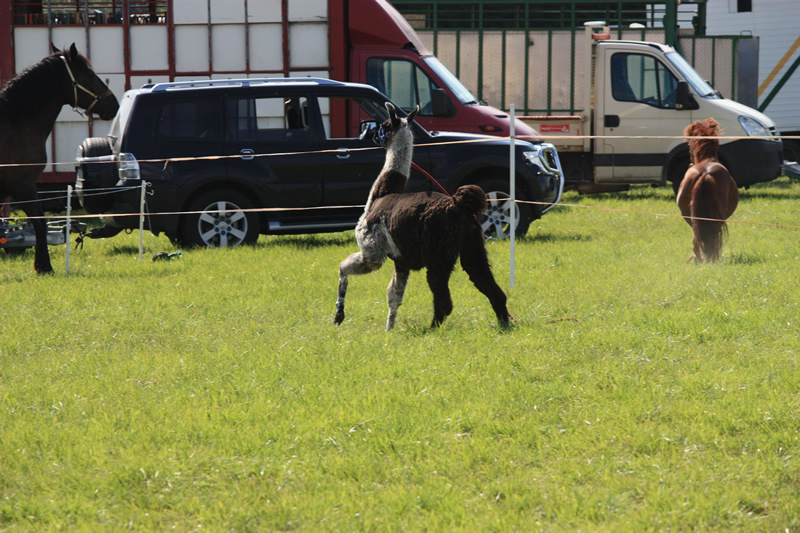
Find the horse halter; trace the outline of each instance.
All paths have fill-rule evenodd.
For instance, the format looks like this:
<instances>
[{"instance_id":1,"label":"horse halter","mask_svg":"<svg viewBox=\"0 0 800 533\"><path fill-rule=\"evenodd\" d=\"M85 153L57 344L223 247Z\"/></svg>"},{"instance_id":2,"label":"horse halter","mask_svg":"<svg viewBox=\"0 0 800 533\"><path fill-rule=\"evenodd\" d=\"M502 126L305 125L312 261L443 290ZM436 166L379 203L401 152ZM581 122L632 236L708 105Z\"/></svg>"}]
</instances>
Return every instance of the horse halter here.
<instances>
[{"instance_id":1,"label":"horse halter","mask_svg":"<svg viewBox=\"0 0 800 533\"><path fill-rule=\"evenodd\" d=\"M67 59L64 55L59 55L65 66L68 74L71 80L74 93L74 102L73 109L80 115L85 117L86 115L78 109L78 89L80 89L86 93L94 99L90 105L85 110L86 114L91 114L91 111L100 100L114 94L109 87L103 94L99 95L99 96L78 82L74 75Z\"/></svg>"}]
</instances>

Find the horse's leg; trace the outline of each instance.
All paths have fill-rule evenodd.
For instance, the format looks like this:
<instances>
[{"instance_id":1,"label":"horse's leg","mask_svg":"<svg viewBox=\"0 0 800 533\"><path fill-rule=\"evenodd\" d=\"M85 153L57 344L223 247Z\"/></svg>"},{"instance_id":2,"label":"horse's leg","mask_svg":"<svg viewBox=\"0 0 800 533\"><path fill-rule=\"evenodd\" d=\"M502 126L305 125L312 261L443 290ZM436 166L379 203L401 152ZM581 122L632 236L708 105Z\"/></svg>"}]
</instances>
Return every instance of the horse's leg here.
<instances>
[{"instance_id":1,"label":"horse's leg","mask_svg":"<svg viewBox=\"0 0 800 533\"><path fill-rule=\"evenodd\" d=\"M51 264L47 242L47 224L43 217L44 211L41 204L38 200L38 194L34 185L29 186L21 193L16 193L14 198L19 202L23 202L22 207L34 229L35 237L35 248L34 269L39 274L51 274L53 271Z\"/></svg>"},{"instance_id":2,"label":"horse's leg","mask_svg":"<svg viewBox=\"0 0 800 533\"><path fill-rule=\"evenodd\" d=\"M372 272L380 268L385 260L385 255L383 260L366 260L362 252L357 252L352 254L340 263L339 274L338 294L336 304L336 312L334 322L338 326L345 318L344 308L345 298L348 286L348 277L351 275L360 275Z\"/></svg>"},{"instance_id":3,"label":"horse's leg","mask_svg":"<svg viewBox=\"0 0 800 533\"><path fill-rule=\"evenodd\" d=\"M389 312L386 325L386 331L390 331L394 326L398 308L402 304L410 271L395 264L395 268L393 277L387 289L387 300L389 308Z\"/></svg>"},{"instance_id":4,"label":"horse's leg","mask_svg":"<svg viewBox=\"0 0 800 533\"><path fill-rule=\"evenodd\" d=\"M507 308L507 296L494 279L491 269L482 235L474 233L467 241L461 250L461 264L476 288L488 298L496 315L498 320L502 326L508 326L511 315Z\"/></svg>"}]
</instances>

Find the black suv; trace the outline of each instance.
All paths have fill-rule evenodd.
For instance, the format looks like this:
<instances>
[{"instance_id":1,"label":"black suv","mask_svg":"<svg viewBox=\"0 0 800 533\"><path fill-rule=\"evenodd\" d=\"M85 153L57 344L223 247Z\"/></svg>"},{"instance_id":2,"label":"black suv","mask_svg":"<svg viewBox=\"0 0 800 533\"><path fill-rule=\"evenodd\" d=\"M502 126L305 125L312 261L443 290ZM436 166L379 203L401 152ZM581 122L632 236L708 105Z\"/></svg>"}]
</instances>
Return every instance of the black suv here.
<instances>
[{"instance_id":1,"label":"black suv","mask_svg":"<svg viewBox=\"0 0 800 533\"><path fill-rule=\"evenodd\" d=\"M355 228L371 186L385 161L385 151L373 142L372 129L386 118L387 97L371 86L312 78L281 78L161 83L126 92L107 138L86 138L77 151L77 188L83 206L91 214L105 214L103 237L125 228L138 228L137 216L119 216L139 212L142 179L147 182L146 227L156 234L164 232L173 242L201 246L228 246L256 241L260 234L288 234L338 231ZM414 162L435 177L450 193L467 182L482 186L492 199L508 197L510 143L505 138L427 131L414 122L415 145ZM563 177L555 148L549 144L516 141L516 194L519 199L556 204L562 192ZM492 202L484 225L487 235L502 237L509 228L512 212L519 236L550 206L528 203ZM413 170L407 186L408 191L439 190L422 174Z\"/></svg>"}]
</instances>

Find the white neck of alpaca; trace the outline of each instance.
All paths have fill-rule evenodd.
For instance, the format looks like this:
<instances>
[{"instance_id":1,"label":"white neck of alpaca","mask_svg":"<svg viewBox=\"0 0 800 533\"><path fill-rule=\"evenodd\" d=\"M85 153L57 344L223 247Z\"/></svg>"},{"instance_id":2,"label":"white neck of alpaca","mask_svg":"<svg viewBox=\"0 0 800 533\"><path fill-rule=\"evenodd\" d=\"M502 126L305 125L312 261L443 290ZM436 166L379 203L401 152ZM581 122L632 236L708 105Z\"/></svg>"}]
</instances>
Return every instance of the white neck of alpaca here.
<instances>
[{"instance_id":1,"label":"white neck of alpaca","mask_svg":"<svg viewBox=\"0 0 800 533\"><path fill-rule=\"evenodd\" d=\"M394 133L390 141L383 170L386 171L393 170L401 173L409 177L413 152L413 136L408 128L403 128Z\"/></svg>"}]
</instances>

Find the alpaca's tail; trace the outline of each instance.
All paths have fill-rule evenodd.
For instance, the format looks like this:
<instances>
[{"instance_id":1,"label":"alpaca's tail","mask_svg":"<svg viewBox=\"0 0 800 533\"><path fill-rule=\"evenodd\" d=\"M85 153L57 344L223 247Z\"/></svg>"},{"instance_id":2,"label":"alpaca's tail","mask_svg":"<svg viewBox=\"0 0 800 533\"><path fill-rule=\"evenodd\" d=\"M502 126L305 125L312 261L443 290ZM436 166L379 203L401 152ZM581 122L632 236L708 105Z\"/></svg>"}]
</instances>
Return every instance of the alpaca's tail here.
<instances>
[{"instance_id":1,"label":"alpaca's tail","mask_svg":"<svg viewBox=\"0 0 800 533\"><path fill-rule=\"evenodd\" d=\"M486 212L488 205L488 200L484 191L479 187L475 185L464 185L457 189L453 196L454 204L471 215L476 216L481 216Z\"/></svg>"},{"instance_id":2,"label":"alpaca's tail","mask_svg":"<svg viewBox=\"0 0 800 533\"><path fill-rule=\"evenodd\" d=\"M696 256L702 261L716 261L719 257L727 227L715 197L716 184L712 176L706 173L701 176L695 184L692 190L691 208L692 226L694 233L693 245ZM700 218L714 220L697 220Z\"/></svg>"}]
</instances>

